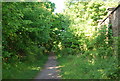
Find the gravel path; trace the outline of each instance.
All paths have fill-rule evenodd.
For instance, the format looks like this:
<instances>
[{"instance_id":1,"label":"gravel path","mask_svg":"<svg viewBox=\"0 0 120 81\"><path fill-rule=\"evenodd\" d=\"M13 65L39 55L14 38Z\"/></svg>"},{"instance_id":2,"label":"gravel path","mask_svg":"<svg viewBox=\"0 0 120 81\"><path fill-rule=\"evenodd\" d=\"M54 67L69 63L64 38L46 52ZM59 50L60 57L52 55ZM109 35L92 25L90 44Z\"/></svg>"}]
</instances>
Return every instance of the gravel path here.
<instances>
[{"instance_id":1,"label":"gravel path","mask_svg":"<svg viewBox=\"0 0 120 81\"><path fill-rule=\"evenodd\" d=\"M56 60L56 58L54 54L53 54L49 56L48 59L47 63L45 64L44 68L38 75L35 79L60 79L59 72L58 68L60 68L56 65L58 64Z\"/></svg>"}]
</instances>

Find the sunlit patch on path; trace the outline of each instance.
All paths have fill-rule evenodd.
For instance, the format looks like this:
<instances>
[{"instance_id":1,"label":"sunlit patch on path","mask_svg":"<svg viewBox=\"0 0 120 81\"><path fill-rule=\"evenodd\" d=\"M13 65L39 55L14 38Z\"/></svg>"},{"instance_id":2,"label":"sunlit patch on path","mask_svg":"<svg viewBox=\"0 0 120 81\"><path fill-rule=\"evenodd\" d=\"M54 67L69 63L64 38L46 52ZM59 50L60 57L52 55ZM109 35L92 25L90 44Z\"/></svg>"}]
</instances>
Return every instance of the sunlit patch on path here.
<instances>
[{"instance_id":1,"label":"sunlit patch on path","mask_svg":"<svg viewBox=\"0 0 120 81\"><path fill-rule=\"evenodd\" d=\"M48 60L44 67L44 68L38 75L35 79L60 79L58 67L59 69L59 66L57 66L57 63L55 55L50 55L48 58Z\"/></svg>"}]
</instances>

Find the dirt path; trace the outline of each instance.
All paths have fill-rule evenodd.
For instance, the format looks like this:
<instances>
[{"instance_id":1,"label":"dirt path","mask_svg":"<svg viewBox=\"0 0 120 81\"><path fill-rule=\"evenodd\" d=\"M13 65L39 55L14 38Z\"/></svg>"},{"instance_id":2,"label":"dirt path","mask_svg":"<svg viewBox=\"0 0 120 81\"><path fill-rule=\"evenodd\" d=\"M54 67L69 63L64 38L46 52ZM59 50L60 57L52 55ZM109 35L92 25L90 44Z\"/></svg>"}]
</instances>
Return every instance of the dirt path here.
<instances>
[{"instance_id":1,"label":"dirt path","mask_svg":"<svg viewBox=\"0 0 120 81\"><path fill-rule=\"evenodd\" d=\"M47 63L45 64L44 68L38 75L35 79L60 79L60 77L58 73L59 73L58 67L57 64L56 58L54 54L53 54L49 56L48 59Z\"/></svg>"}]
</instances>

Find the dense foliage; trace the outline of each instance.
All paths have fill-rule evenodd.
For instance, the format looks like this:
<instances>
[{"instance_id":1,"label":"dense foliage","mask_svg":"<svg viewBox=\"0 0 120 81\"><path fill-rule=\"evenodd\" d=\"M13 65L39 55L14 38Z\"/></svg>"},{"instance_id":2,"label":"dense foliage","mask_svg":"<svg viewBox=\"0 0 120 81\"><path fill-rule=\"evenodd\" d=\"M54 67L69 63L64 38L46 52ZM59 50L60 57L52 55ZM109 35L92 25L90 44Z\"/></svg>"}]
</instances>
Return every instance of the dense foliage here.
<instances>
[{"instance_id":1,"label":"dense foliage","mask_svg":"<svg viewBox=\"0 0 120 81\"><path fill-rule=\"evenodd\" d=\"M102 19L106 16L107 12L106 11L106 7L112 3L110 3L93 1L89 2L84 2L76 1L72 0L72 1L66 3L68 8L64 13L65 14L69 16L71 22L69 26L69 31L65 32L67 34L64 34L64 35L66 39L63 41L60 42L62 43L61 49L58 53L58 59L60 63L61 67L61 76L65 79L88 79L92 78L97 79L117 79L119 78L118 63L118 57L116 53L113 51L114 47L112 46L113 42L113 38L115 41L115 39L112 35L112 30L107 27L109 26L105 25L98 27L98 20ZM68 33L70 32L71 34Z\"/></svg>"},{"instance_id":2,"label":"dense foliage","mask_svg":"<svg viewBox=\"0 0 120 81\"><path fill-rule=\"evenodd\" d=\"M16 74L10 75L9 72L16 71L11 69L16 67L18 69L20 69L17 71L20 71L24 69L22 68L25 64L22 65L21 63L32 63L33 61L33 65L37 61L42 61L45 56L43 58L43 55L47 55L46 54L49 50L49 48L52 48L47 46L47 43L50 43L51 36L50 38L51 29L50 29L53 23L52 22L54 18L53 14L52 13L54 10L55 6L56 5L50 2L41 3L17 2L10 2L12 3L7 2L2 4L3 11L2 12L2 20L3 30L2 34L3 34L2 40L3 44L2 48L3 48L3 68L3 78L18 78L16 77L18 76L14 77L15 75ZM17 66L21 65L21 67L17 67ZM5 73L7 73L8 71L8 74ZM25 70L25 67L24 68Z\"/></svg>"},{"instance_id":3,"label":"dense foliage","mask_svg":"<svg viewBox=\"0 0 120 81\"><path fill-rule=\"evenodd\" d=\"M96 79L118 79L118 64L117 55L113 50L113 48L111 44L113 43L113 39L111 29L110 29L105 25L100 28L98 28L98 20L102 19L106 16L107 12L106 11L106 7L110 5L112 3L100 2L85 2L71 0L66 3L67 9L62 13L58 13L54 14L53 12L55 7L55 4L50 2L31 3L27 2L12 2L10 3L6 2L2 4L2 16L3 16L2 20L3 30L2 34L3 34L2 40L3 44L2 48L3 50L3 78L33 78L40 69L47 59L47 54L52 51L56 53L58 56L59 65L64 66L62 67L61 68L61 72L62 78L69 79L91 79L89 78ZM24 77L19 75L23 75L26 73L33 74L33 75L28 76ZM11 72L15 72L14 73L10 75ZM22 73L22 71L23 70L26 72ZM108 32L110 33L105 33Z\"/></svg>"},{"instance_id":4,"label":"dense foliage","mask_svg":"<svg viewBox=\"0 0 120 81\"><path fill-rule=\"evenodd\" d=\"M55 8L55 4L50 2L36 2L32 3L28 2L4 2L2 5L2 23L3 27L2 38L3 46L2 44L3 53L2 57L3 63L3 78L34 78L36 71L39 72L38 68L37 70L36 68L34 73L33 68L41 67L45 62L47 59L47 57L46 57L49 53L50 52L55 50L58 49L58 44L61 40L60 36L64 28L68 27L69 22L68 18L61 14L56 14L56 15L53 13ZM29 72L30 74L30 71L33 75L28 76L24 77L25 76L20 76L22 73L23 75L22 70L26 71L23 73L25 74ZM13 72L13 74L9 74L12 72ZM36 64L38 63L39 65ZM17 73L17 77L16 75Z\"/></svg>"}]
</instances>

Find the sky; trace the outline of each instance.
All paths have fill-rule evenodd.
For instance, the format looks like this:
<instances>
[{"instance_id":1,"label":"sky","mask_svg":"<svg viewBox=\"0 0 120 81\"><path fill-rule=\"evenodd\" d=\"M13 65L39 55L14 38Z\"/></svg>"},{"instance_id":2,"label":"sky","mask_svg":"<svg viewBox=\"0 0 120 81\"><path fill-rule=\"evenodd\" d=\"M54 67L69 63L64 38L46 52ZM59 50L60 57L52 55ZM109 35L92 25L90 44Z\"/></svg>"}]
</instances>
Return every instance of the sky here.
<instances>
[{"instance_id":1,"label":"sky","mask_svg":"<svg viewBox=\"0 0 120 81\"><path fill-rule=\"evenodd\" d=\"M62 12L65 7L64 1L66 0L48 0L50 1L54 3L55 3L56 9L55 8L55 13L59 13Z\"/></svg>"}]
</instances>

